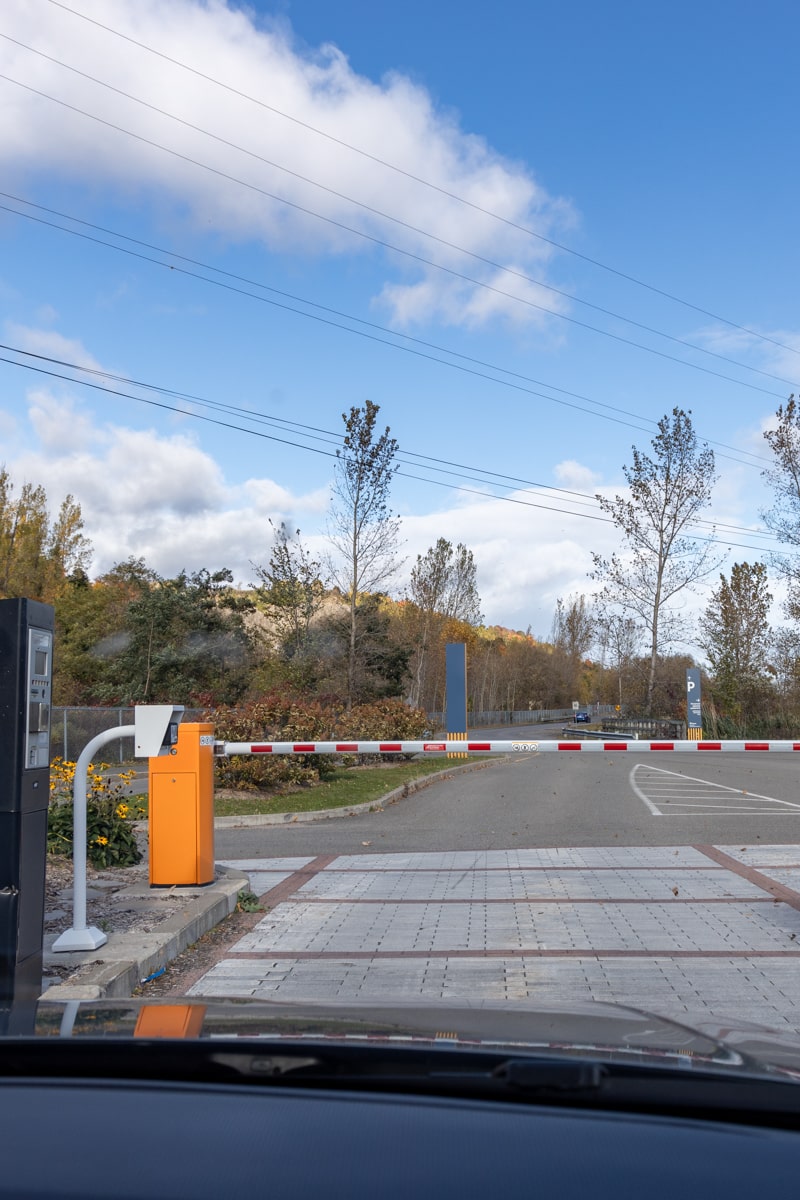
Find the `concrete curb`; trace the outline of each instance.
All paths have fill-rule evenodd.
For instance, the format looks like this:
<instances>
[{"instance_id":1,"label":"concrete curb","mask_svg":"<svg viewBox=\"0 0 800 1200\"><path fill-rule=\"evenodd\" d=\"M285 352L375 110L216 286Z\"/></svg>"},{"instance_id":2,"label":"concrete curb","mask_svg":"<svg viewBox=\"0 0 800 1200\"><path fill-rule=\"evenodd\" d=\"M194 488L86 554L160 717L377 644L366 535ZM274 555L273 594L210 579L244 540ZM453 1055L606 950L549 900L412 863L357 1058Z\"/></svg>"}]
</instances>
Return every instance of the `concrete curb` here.
<instances>
[{"instance_id":1,"label":"concrete curb","mask_svg":"<svg viewBox=\"0 0 800 1200\"><path fill-rule=\"evenodd\" d=\"M250 888L248 876L237 870L219 867L220 877L204 888L175 888L174 892L187 898L185 908L156 926L151 933L111 933L106 944L97 950L70 954L57 954L45 949L45 965L56 965L76 968L66 983L49 986L42 996L49 1001L87 1000L109 997L129 997L144 978L159 970L235 910L239 892Z\"/></svg>"},{"instance_id":2,"label":"concrete curb","mask_svg":"<svg viewBox=\"0 0 800 1200\"><path fill-rule=\"evenodd\" d=\"M406 783L377 799L360 804L313 811L216 817L214 824L216 829L237 828L312 822L362 814L381 810L386 806L438 782L452 778L460 774L483 769L510 759L511 755L502 755L491 759L445 769ZM140 822L141 827L146 828L147 822Z\"/></svg>"}]
</instances>

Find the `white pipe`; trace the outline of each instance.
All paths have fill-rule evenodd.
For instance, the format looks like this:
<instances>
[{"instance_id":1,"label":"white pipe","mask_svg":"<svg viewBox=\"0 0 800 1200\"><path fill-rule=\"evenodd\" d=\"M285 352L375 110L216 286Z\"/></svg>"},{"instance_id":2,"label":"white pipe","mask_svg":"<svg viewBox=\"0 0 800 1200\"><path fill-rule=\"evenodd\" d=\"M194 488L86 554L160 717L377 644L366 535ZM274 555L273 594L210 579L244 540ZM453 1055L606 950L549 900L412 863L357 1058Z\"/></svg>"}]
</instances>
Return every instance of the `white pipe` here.
<instances>
[{"instance_id":1,"label":"white pipe","mask_svg":"<svg viewBox=\"0 0 800 1200\"><path fill-rule=\"evenodd\" d=\"M107 941L107 935L95 927L87 927L86 921L87 891L86 867L87 863L87 772L96 752L110 742L123 737L134 737L136 732L135 725L113 727L98 734L85 746L78 759L75 771L73 793L73 925L60 936L53 945L53 951L60 952L97 949Z\"/></svg>"}]
</instances>

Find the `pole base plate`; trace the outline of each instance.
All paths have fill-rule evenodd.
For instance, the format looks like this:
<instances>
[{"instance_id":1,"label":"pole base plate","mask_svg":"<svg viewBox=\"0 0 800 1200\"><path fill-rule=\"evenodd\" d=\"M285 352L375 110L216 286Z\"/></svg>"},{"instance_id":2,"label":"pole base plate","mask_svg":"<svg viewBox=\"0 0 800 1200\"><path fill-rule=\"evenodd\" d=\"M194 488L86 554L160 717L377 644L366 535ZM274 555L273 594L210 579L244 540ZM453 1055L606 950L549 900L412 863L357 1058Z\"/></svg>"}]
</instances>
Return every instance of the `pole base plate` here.
<instances>
[{"instance_id":1,"label":"pole base plate","mask_svg":"<svg viewBox=\"0 0 800 1200\"><path fill-rule=\"evenodd\" d=\"M90 927L80 930L68 929L57 938L52 947L53 952L69 952L89 950L96 950L106 943L108 939L106 934L95 927Z\"/></svg>"}]
</instances>

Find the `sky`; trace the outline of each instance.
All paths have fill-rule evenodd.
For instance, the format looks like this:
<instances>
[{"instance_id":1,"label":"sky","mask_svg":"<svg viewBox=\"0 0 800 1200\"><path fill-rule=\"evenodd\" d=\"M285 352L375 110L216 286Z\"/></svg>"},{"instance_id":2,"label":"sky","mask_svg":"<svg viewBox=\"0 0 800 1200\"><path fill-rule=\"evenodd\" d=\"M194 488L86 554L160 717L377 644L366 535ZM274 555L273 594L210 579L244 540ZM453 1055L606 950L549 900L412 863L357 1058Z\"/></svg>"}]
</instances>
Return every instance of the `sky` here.
<instances>
[{"instance_id":1,"label":"sky","mask_svg":"<svg viewBox=\"0 0 800 1200\"><path fill-rule=\"evenodd\" d=\"M323 554L336 451L347 410L372 399L401 447L391 500L402 518L403 558L392 591L401 595L416 557L442 536L473 550L486 621L547 636L557 598L591 592L592 552L609 556L621 543L593 496L623 494L632 445L647 451L658 420L679 405L715 451L718 477L698 538L717 532L723 563L763 561L775 542L763 534L768 450L763 436L780 404L800 388L800 317L797 306L797 113L795 56L800 10L791 0L674 0L668 5L618 1L368 4L362 0L290 0L243 5L227 0L4 0L0 15L0 456L16 483L43 483L54 510L68 492L81 504L95 576L133 555L162 573L228 567L243 585L270 556L271 520L298 528L315 553ZM693 625L714 578L685 607Z\"/></svg>"}]
</instances>

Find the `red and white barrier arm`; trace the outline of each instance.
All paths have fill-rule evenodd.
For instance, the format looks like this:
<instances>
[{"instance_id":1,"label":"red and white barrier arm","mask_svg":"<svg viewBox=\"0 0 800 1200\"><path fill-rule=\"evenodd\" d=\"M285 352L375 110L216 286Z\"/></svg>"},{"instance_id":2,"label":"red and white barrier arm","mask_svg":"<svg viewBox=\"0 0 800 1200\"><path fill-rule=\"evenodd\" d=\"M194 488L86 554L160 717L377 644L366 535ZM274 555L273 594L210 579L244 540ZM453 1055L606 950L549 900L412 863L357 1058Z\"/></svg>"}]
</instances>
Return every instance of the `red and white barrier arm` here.
<instances>
[{"instance_id":1,"label":"red and white barrier arm","mask_svg":"<svg viewBox=\"0 0 800 1200\"><path fill-rule=\"evenodd\" d=\"M219 757L256 754L275 755L344 754L377 755L383 754L434 755L453 753L474 755L543 752L615 752L637 753L671 751L680 752L736 752L745 751L800 752L800 741L781 740L763 741L730 740L722 741L661 740L655 741L566 741L546 740L538 741L522 739L518 740L369 741L337 742L215 742L214 753Z\"/></svg>"}]
</instances>

